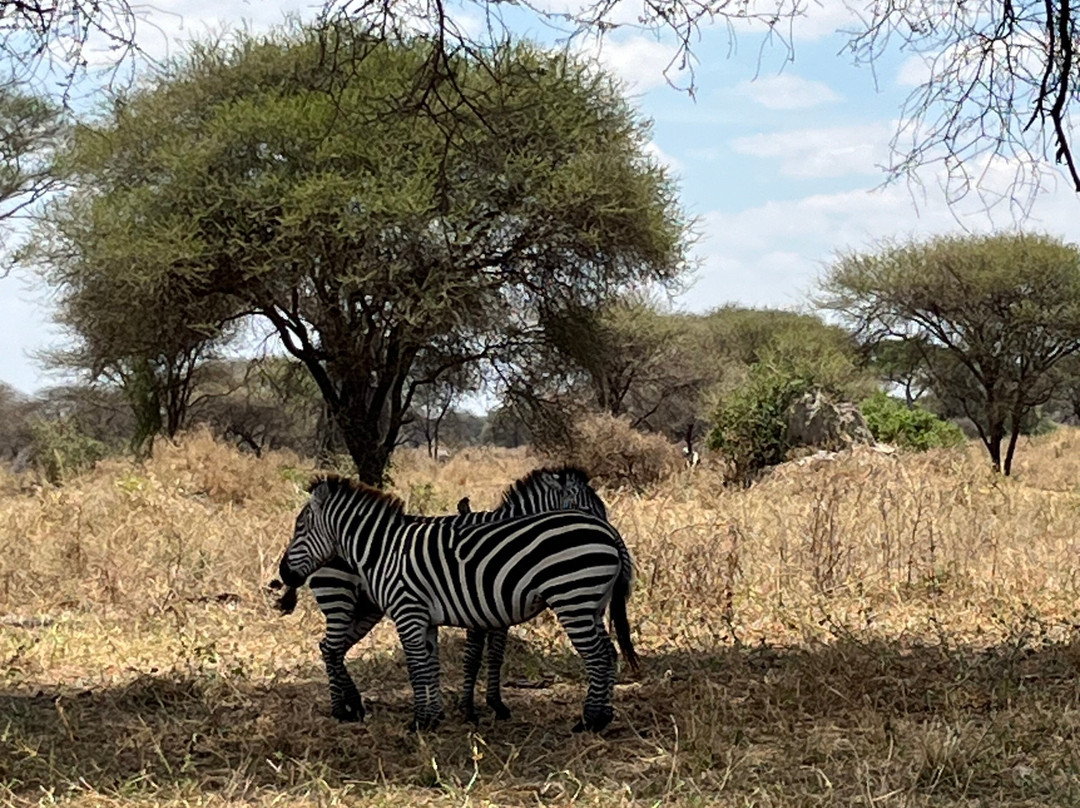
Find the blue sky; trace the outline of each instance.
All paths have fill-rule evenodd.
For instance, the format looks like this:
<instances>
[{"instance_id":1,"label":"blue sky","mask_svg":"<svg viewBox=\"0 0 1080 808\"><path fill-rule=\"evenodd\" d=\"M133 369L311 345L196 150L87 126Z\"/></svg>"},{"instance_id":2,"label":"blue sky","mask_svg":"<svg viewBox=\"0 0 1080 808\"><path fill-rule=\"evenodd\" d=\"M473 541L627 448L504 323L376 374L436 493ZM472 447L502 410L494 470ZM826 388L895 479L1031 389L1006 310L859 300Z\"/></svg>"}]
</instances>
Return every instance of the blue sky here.
<instances>
[{"instance_id":1,"label":"blue sky","mask_svg":"<svg viewBox=\"0 0 1080 808\"><path fill-rule=\"evenodd\" d=\"M886 54L875 69L855 68L842 52L846 37L830 33L852 21L840 3L812 4L808 17L794 23L794 59L782 45L762 46L761 31L740 31L733 54L726 28L705 29L696 47L695 96L671 87L662 74L674 52L670 44L642 31L619 30L597 48L601 62L626 82L629 95L654 124L652 150L679 177L684 208L698 220L694 257L699 263L695 284L675 302L679 307L698 311L729 303L797 307L835 251L865 249L879 239L1015 226L1008 209L988 215L976 198L951 208L944 202L940 172L932 168L922 173L923 190L914 192L904 183L881 187L885 177L880 166L889 160L889 146L904 99L924 74L917 56L896 52ZM47 293L30 288L27 274L16 273L0 281L0 379L26 392L57 382L35 366L32 353L56 343ZM141 45L158 56L182 40L245 22L257 30L279 22L287 11L311 16L312 1L228 3L199 0L173 0L168 13L155 11L141 30ZM1080 199L1053 172L1032 205L1026 226L1080 242ZM513 30L552 42L559 34L518 10L511 10ZM990 165L985 179L990 189L1006 189L1014 167L1004 163ZM687 75L673 70L667 75L676 85L686 85ZM596 53L596 42L583 41L575 46Z\"/></svg>"}]
</instances>

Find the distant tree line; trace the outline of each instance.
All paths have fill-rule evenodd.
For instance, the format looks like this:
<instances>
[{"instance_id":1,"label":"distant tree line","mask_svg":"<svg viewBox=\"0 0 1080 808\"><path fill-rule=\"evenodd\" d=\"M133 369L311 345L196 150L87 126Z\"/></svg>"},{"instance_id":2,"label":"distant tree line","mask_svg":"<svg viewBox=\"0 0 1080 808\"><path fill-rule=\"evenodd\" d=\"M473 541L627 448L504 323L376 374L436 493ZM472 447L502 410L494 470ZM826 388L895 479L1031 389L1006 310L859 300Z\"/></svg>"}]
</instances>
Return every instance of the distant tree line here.
<instances>
[{"instance_id":1,"label":"distant tree line","mask_svg":"<svg viewBox=\"0 0 1080 808\"><path fill-rule=\"evenodd\" d=\"M494 410L477 415L477 397L464 409L470 386L428 386L402 416L395 444L424 447L432 456L471 445L536 445L556 455L582 457L575 444L603 432L609 447L618 443L607 427L579 428L580 420L598 412L620 419L627 430L660 435L690 452L702 449L704 439L740 465L739 478L783 459L790 448L783 440L784 416L797 394L812 390L862 404L876 436L914 449L953 444L957 433L944 429L949 419L981 439L995 468L1010 473L1019 435L1037 432L1054 423L1080 423L1080 255L1075 247L1043 236L994 236L884 245L874 252L841 256L822 282L819 302L841 316L832 324L815 314L727 306L702 314L675 311L639 294L623 295L548 323L547 340L532 343ZM115 450L144 446L147 399L157 402L156 434L169 436L202 423L248 452L285 448L328 461L349 451L323 395L305 366L294 358L225 359L208 350L192 362L184 402L175 416L168 416L168 385L147 398L139 376L92 374L89 382L50 389L30 400L7 388L0 395L0 453L11 462L33 439L35 422L61 419L79 433ZM59 357L77 368L77 353Z\"/></svg>"}]
</instances>

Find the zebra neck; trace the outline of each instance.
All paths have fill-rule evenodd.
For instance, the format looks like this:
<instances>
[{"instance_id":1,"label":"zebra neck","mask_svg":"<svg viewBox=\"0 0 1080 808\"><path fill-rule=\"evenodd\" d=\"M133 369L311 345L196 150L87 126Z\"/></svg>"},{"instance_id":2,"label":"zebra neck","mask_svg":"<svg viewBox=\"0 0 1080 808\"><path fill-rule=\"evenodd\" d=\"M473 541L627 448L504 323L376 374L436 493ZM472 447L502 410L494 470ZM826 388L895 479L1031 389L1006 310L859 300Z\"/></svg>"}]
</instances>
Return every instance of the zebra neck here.
<instances>
[{"instance_id":1,"label":"zebra neck","mask_svg":"<svg viewBox=\"0 0 1080 808\"><path fill-rule=\"evenodd\" d=\"M338 542L337 553L361 572L369 572L383 554L388 536L396 535L407 520L400 511L376 500L372 501L350 502L341 511L335 532Z\"/></svg>"},{"instance_id":2,"label":"zebra neck","mask_svg":"<svg viewBox=\"0 0 1080 808\"><path fill-rule=\"evenodd\" d=\"M492 511L487 512L493 520L497 520L511 518L528 514L537 510L543 510L543 508L530 508L529 503L522 497L518 494L505 501Z\"/></svg>"}]
</instances>

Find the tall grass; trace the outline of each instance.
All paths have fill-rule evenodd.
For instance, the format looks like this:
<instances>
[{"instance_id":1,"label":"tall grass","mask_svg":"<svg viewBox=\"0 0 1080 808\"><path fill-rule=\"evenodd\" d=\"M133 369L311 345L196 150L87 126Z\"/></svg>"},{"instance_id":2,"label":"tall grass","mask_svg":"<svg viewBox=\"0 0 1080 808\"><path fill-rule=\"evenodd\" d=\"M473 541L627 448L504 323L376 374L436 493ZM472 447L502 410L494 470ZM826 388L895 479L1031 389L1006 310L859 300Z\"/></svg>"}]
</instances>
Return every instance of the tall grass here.
<instances>
[{"instance_id":1,"label":"tall grass","mask_svg":"<svg viewBox=\"0 0 1080 808\"><path fill-rule=\"evenodd\" d=\"M200 433L161 447L145 465L112 460L61 487L28 488L12 478L0 483L0 800L8 803L145 804L566 805L1060 805L1080 803L1080 659L1077 563L1080 535L1080 431L1062 429L1022 447L1013 479L993 475L976 448L888 456L863 449L834 460L783 465L749 490L725 488L707 466L682 472L645 492L601 490L638 564L630 615L645 671L616 688L617 723L601 737L569 735L584 689L582 668L553 619L514 628L506 672L512 722L484 720L476 733L452 716L435 734L407 735L411 696L392 625L380 625L349 662L372 710L364 726L331 722L317 645L323 623L309 596L290 619L275 615L265 588L290 532L310 467L296 456L244 456ZM438 466L419 453L399 452L390 473L412 511L447 512L466 494L475 509L493 507L503 486L541 462L523 451L469 450ZM458 688L461 658L459 631L443 632L443 688Z\"/></svg>"}]
</instances>

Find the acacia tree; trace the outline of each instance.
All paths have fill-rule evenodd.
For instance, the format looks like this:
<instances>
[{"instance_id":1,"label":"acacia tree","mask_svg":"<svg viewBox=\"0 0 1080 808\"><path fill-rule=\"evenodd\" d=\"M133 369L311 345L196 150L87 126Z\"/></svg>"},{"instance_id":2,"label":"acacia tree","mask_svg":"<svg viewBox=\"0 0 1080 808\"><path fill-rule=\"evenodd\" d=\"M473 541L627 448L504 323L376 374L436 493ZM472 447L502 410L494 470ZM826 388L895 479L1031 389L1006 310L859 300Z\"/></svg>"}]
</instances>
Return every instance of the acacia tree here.
<instances>
[{"instance_id":1,"label":"acacia tree","mask_svg":"<svg viewBox=\"0 0 1080 808\"><path fill-rule=\"evenodd\" d=\"M1076 424L1080 424L1080 351L1060 363L1057 368L1058 384L1051 406L1056 420L1067 421Z\"/></svg>"},{"instance_id":2,"label":"acacia tree","mask_svg":"<svg viewBox=\"0 0 1080 808\"><path fill-rule=\"evenodd\" d=\"M1080 250L1046 235L999 235L986 237L947 237L884 247L875 253L843 255L831 268L822 283L821 305L841 315L864 344L900 339L914 345L937 397L973 421L996 469L1009 475L1016 445L1025 417L1052 397L1056 381L1055 366L1080 350Z\"/></svg>"},{"instance_id":3,"label":"acacia tree","mask_svg":"<svg viewBox=\"0 0 1080 808\"><path fill-rule=\"evenodd\" d=\"M378 483L416 391L467 365L498 360L513 364L514 348L542 331L542 312L577 303L591 306L625 285L673 281L683 269L684 225L668 175L643 151L649 132L607 75L566 55L546 53L528 45L500 45L477 59L465 53L451 59L449 79L434 88L413 81L432 46L425 39L379 42L347 26L295 29L195 46L190 53L79 132L69 160L75 191L56 206L49 231L54 252L87 261L86 239L95 251L87 271L102 269L178 300L223 302L233 317L252 315L271 323L285 350L305 365L320 391L363 480ZM324 59L328 50L355 53L348 70L334 72ZM66 217L78 227L56 227Z\"/></svg>"},{"instance_id":4,"label":"acacia tree","mask_svg":"<svg viewBox=\"0 0 1080 808\"><path fill-rule=\"evenodd\" d=\"M138 455L149 449L158 432L172 438L186 423L186 417L195 399L200 368L231 335L227 324L233 312L222 298L194 297L175 284L154 282L136 272L128 261L117 260L98 229L87 227L88 200L71 198L51 208L47 238L38 239L22 251L23 258L41 263L46 281L56 290L56 319L72 339L72 346L45 354L45 361L52 366L77 372L92 384L101 382L121 389L134 417L132 448Z\"/></svg>"},{"instance_id":5,"label":"acacia tree","mask_svg":"<svg viewBox=\"0 0 1080 808\"><path fill-rule=\"evenodd\" d=\"M715 380L706 358L701 355L693 327L698 316L662 310L646 296L634 294L606 302L597 309L568 309L553 314L548 325L549 353L543 362L534 362L533 369L546 369L549 390L557 391L552 400L559 409L568 411L568 397L587 408L620 417L625 415L633 428L666 433L671 438L683 438L693 427L698 415L698 400L704 388ZM531 377L519 392L519 397L545 390L542 381Z\"/></svg>"}]
</instances>

